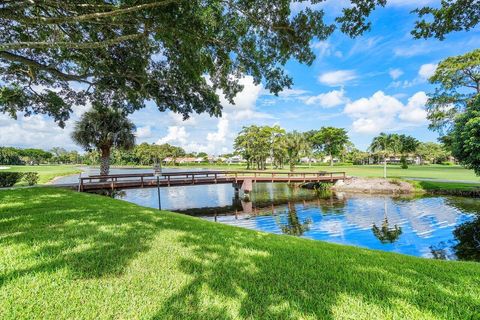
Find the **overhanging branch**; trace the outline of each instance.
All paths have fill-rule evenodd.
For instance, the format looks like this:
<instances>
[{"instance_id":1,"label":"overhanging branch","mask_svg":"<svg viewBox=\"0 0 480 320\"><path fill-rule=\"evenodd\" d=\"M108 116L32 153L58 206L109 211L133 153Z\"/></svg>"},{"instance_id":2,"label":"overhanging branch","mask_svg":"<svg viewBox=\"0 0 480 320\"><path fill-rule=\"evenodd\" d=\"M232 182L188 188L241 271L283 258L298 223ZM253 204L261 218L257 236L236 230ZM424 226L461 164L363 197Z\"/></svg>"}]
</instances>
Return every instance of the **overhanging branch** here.
<instances>
[{"instance_id":1,"label":"overhanging branch","mask_svg":"<svg viewBox=\"0 0 480 320\"><path fill-rule=\"evenodd\" d=\"M88 76L83 76L64 73L57 69L53 67L42 64L34 60L18 55L5 51L0 51L0 58L11 61L23 63L25 65L45 71L65 81L76 81L91 84L91 82L87 80Z\"/></svg>"}]
</instances>

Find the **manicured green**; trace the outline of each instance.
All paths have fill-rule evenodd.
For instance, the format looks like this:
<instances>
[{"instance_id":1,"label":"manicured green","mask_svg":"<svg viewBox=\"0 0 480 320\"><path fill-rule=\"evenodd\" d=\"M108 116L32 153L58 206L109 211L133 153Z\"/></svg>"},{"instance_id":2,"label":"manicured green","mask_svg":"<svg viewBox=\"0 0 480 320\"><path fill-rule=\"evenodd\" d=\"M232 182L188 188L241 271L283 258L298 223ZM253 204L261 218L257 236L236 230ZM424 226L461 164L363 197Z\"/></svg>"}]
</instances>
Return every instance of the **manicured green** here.
<instances>
[{"instance_id":1,"label":"manicured green","mask_svg":"<svg viewBox=\"0 0 480 320\"><path fill-rule=\"evenodd\" d=\"M480 184L470 183L447 182L425 181L411 181L415 185L422 189L427 191L432 190L454 190L469 191L480 190Z\"/></svg>"},{"instance_id":2,"label":"manicured green","mask_svg":"<svg viewBox=\"0 0 480 320\"><path fill-rule=\"evenodd\" d=\"M472 181L480 183L480 177L476 176L473 170L469 170L457 165L409 165L409 169L401 169L401 165L387 165L387 174L389 178L420 178L444 180L459 180ZM383 177L383 165L336 165L333 167L326 165L314 165L310 166L306 165L296 166L295 171L345 171L349 176L368 177ZM246 166L237 164L233 165L194 164L190 165L182 165L176 168L190 168L197 167L209 168L213 170L244 170ZM268 164L267 170L272 170ZM287 168L282 171L288 171Z\"/></svg>"},{"instance_id":3,"label":"manicured green","mask_svg":"<svg viewBox=\"0 0 480 320\"><path fill-rule=\"evenodd\" d=\"M29 172L37 172L39 175L39 179L38 184L44 184L51 181L56 177L64 176L73 174L77 174L81 172L79 168L73 165L37 165L33 166L19 165L20 166L7 165L8 169L4 170L4 169L0 170L1 171Z\"/></svg>"},{"instance_id":4,"label":"manicured green","mask_svg":"<svg viewBox=\"0 0 480 320\"><path fill-rule=\"evenodd\" d=\"M105 197L49 188L32 188L0 191L0 310L0 319L104 319L108 318L135 319L452 319L477 319L480 303L480 263L437 261L265 233L223 225L173 213L140 207L126 202Z\"/></svg>"}]
</instances>

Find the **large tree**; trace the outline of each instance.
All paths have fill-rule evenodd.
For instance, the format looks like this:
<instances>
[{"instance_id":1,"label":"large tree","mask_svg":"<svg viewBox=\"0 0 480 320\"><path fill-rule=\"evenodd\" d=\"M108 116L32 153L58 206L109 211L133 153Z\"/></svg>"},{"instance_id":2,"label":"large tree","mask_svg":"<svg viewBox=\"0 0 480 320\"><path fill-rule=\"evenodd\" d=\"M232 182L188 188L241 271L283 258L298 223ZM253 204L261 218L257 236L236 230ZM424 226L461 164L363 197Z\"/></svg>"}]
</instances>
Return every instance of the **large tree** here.
<instances>
[{"instance_id":1,"label":"large tree","mask_svg":"<svg viewBox=\"0 0 480 320\"><path fill-rule=\"evenodd\" d=\"M435 93L430 94L427 104L428 117L431 122L430 128L438 131L443 134L448 134L452 128L453 122L456 115L465 111L469 101L480 93L480 48L466 54L447 58L440 62L435 72L429 80L432 84L436 85Z\"/></svg>"},{"instance_id":2,"label":"large tree","mask_svg":"<svg viewBox=\"0 0 480 320\"><path fill-rule=\"evenodd\" d=\"M72 105L108 98L115 107L121 107L130 112L142 108L147 100L154 101L161 112L169 109L186 117L193 112L205 112L217 116L221 114L221 104L216 92L221 91L231 103L236 93L242 89L237 80L245 75L252 75L256 84L263 82L266 88L275 94L292 84L292 80L282 69L288 60L295 59L302 63L311 64L315 57L310 47L312 39L324 40L333 32L335 26L324 24L324 11L308 8L294 14L290 9L291 0L158 0L89 0L35 1L0 1L0 111L16 117L19 112L28 115L35 113L51 115L61 126L70 116Z\"/></svg>"},{"instance_id":3,"label":"large tree","mask_svg":"<svg viewBox=\"0 0 480 320\"><path fill-rule=\"evenodd\" d=\"M309 139L313 146L317 151L321 151L325 154L329 156L330 160L330 166L333 166L333 158L336 156L340 156L346 145L349 140L346 130L342 128L328 127L323 127L312 135Z\"/></svg>"},{"instance_id":4,"label":"large tree","mask_svg":"<svg viewBox=\"0 0 480 320\"><path fill-rule=\"evenodd\" d=\"M73 140L87 151L97 150L100 154L100 162L101 160L100 171L100 175L109 175L110 159L112 148L125 149L132 149L135 145L135 125L128 119L123 111L115 108L101 105L94 105L91 110L83 114L80 120L76 122L72 135Z\"/></svg>"},{"instance_id":5,"label":"large tree","mask_svg":"<svg viewBox=\"0 0 480 320\"><path fill-rule=\"evenodd\" d=\"M477 175L480 175L480 95L477 98L469 102L466 112L456 117L453 131L451 135L452 137L452 153L454 157L458 159L460 163L464 165L468 168L473 169Z\"/></svg>"},{"instance_id":6,"label":"large tree","mask_svg":"<svg viewBox=\"0 0 480 320\"><path fill-rule=\"evenodd\" d=\"M407 157L414 154L419 146L420 142L415 138L414 137L402 134L403 135L398 135L399 151L401 155L401 160L402 168L404 169L408 169Z\"/></svg>"},{"instance_id":7,"label":"large tree","mask_svg":"<svg viewBox=\"0 0 480 320\"><path fill-rule=\"evenodd\" d=\"M190 0L76 0L48 1L32 0L28 1L0 1L0 111L11 115L40 113L50 115L62 126L69 117L75 104L83 104L114 92L109 98L113 103L129 112L142 108L147 100L153 100L161 111L169 109L186 117L193 112L205 112L217 116L221 114L221 104L216 92L220 89L230 101L241 88L237 80L244 75L252 75L256 83L264 82L267 89L275 93L292 84L292 79L284 72L283 65L292 58L310 65L315 57L310 47L312 39L325 40L332 34L336 25L324 23L324 11L317 6L309 6L297 12L290 10L292 2L309 2L316 5L320 0L212 0L208 1ZM416 11L420 18L413 33L415 37L435 37L442 39L448 32L471 29L477 25L480 8L477 0L445 0L436 8L425 7ZM351 0L336 21L344 32L354 37L370 29L368 17L376 7L386 5L387 0Z\"/></svg>"},{"instance_id":8,"label":"large tree","mask_svg":"<svg viewBox=\"0 0 480 320\"><path fill-rule=\"evenodd\" d=\"M285 143L287 158L290 167L290 171L294 172L296 164L300 161L301 157L307 154L311 148L310 144L303 133L295 131L285 134Z\"/></svg>"}]
</instances>

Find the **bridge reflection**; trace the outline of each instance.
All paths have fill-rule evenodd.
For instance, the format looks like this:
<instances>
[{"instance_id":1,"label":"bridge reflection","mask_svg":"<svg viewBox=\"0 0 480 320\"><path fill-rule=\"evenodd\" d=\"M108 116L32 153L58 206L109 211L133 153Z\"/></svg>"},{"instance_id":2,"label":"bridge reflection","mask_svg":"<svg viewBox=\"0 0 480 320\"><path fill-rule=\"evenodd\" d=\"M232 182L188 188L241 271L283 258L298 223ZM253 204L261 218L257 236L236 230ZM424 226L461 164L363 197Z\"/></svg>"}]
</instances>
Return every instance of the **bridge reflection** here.
<instances>
[{"instance_id":1,"label":"bridge reflection","mask_svg":"<svg viewBox=\"0 0 480 320\"><path fill-rule=\"evenodd\" d=\"M235 218L244 218L250 216L256 216L278 214L288 213L295 210L295 204L302 204L304 208L313 207L319 208L324 212L336 212L341 213L346 201L344 194L337 194L333 192L326 191L319 193L311 192L308 194L301 194L299 195L294 193L290 196L282 198L266 199L265 197L261 198L255 198L248 200L242 198L232 197L232 204L227 206L198 208L181 210L175 210L176 212L193 216L206 217L213 217L216 222L218 216L235 216Z\"/></svg>"}]
</instances>

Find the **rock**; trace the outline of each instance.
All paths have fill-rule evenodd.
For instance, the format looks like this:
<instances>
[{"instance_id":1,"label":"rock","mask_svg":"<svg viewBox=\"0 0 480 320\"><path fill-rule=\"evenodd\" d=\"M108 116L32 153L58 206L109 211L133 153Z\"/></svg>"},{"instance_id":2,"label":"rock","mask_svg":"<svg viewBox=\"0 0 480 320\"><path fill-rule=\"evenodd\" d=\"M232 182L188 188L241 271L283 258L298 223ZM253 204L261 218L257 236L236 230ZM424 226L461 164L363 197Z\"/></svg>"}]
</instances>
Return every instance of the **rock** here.
<instances>
[{"instance_id":1,"label":"rock","mask_svg":"<svg viewBox=\"0 0 480 320\"><path fill-rule=\"evenodd\" d=\"M374 193L387 193L391 194L410 193L414 191L413 186L409 183L404 181L393 179L371 178L351 178L344 181L338 181L332 188L332 190L343 192L351 192Z\"/></svg>"}]
</instances>

